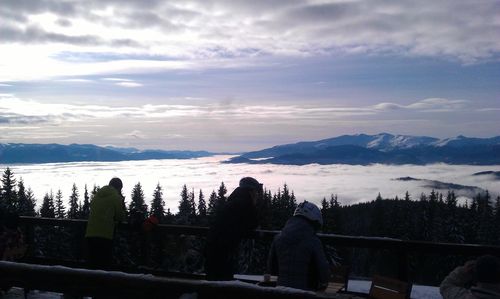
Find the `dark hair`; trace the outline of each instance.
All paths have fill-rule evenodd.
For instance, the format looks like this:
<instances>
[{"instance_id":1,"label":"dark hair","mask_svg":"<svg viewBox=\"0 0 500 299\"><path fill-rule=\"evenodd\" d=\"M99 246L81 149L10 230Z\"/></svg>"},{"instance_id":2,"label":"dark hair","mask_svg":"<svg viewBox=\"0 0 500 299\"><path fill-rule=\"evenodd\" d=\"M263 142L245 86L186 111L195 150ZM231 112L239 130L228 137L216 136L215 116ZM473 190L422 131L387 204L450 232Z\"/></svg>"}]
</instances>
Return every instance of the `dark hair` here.
<instances>
[{"instance_id":1,"label":"dark hair","mask_svg":"<svg viewBox=\"0 0 500 299\"><path fill-rule=\"evenodd\" d=\"M114 187L116 190L121 191L122 187L123 187L123 183L122 183L121 179L120 179L116 177L115 177L110 180L109 185L110 186Z\"/></svg>"},{"instance_id":2,"label":"dark hair","mask_svg":"<svg viewBox=\"0 0 500 299\"><path fill-rule=\"evenodd\" d=\"M259 192L262 192L262 184L258 182L255 178L251 177L243 177L239 182L239 187L244 188L250 188L255 190Z\"/></svg>"},{"instance_id":3,"label":"dark hair","mask_svg":"<svg viewBox=\"0 0 500 299\"><path fill-rule=\"evenodd\" d=\"M476 282L489 283L500 283L500 258L490 255L485 255L480 257L476 260L475 269Z\"/></svg>"}]
</instances>

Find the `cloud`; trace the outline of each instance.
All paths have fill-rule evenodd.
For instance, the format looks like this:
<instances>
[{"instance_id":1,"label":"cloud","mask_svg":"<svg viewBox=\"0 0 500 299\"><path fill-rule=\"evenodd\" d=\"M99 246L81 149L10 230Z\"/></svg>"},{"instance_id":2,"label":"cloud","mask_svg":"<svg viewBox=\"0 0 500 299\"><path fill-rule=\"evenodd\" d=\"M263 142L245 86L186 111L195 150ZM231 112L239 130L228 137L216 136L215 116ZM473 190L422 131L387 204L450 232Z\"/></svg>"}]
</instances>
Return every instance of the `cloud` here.
<instances>
[{"instance_id":1,"label":"cloud","mask_svg":"<svg viewBox=\"0 0 500 299\"><path fill-rule=\"evenodd\" d=\"M132 120L136 119L146 123L156 123L160 120L177 120L189 118L189 123L203 123L203 121L219 121L223 122L236 121L243 121L249 123L272 122L313 122L318 123L344 119L352 119L358 117L374 117L384 114L383 118L389 120L386 113L396 110L406 111L408 119L427 112L444 113L469 110L468 101L437 98L426 99L406 105L391 103L382 103L371 106L353 107L345 107L306 105L244 105L231 102L218 103L208 102L194 105L154 104L147 104L140 106L120 106L86 105L43 103L38 101L21 99L9 94L0 95L0 117L6 122L19 124L38 123L53 123L76 122L87 120L125 119ZM143 86L131 80L118 78L103 78L102 80L111 81L126 87ZM484 113L492 109L482 109ZM480 108L476 112L480 113Z\"/></svg>"},{"instance_id":2,"label":"cloud","mask_svg":"<svg viewBox=\"0 0 500 299\"><path fill-rule=\"evenodd\" d=\"M169 57L178 61L184 61L183 65L192 68L196 66L201 68L227 66L232 61L239 61L255 57L271 56L275 57L290 56L296 57L347 53L428 57L454 60L466 64L493 60L497 61L500 55L500 24L497 19L498 3L494 0L486 0L479 3L466 0L439 2L427 0L417 2L380 0L368 1L317 1L309 0L277 1L179 1L114 1L79 1L63 2L56 0L25 1L9 0L1 2L0 15L5 22L0 29L0 50L5 58L1 61L10 73L16 68L21 59L16 52L5 51L3 47L14 44L21 45L43 46L45 56L60 62L62 52L108 54L107 62L114 62L133 55L144 57L148 68L139 71L149 71L153 68L170 69L171 65L153 57ZM75 55L72 59L73 66L89 63L88 57ZM67 67L59 75L74 75ZM134 69L135 65L123 62L126 70ZM86 69L89 73L96 74L96 69ZM236 62L231 65L242 65Z\"/></svg>"},{"instance_id":3,"label":"cloud","mask_svg":"<svg viewBox=\"0 0 500 299\"><path fill-rule=\"evenodd\" d=\"M37 26L30 25L23 29L7 25L0 27L0 35L2 35L2 43L40 44L55 43L66 44L80 46L86 46L107 45L115 47L137 47L140 45L135 41L127 38L113 39L104 39L96 35L72 35L46 31L44 29Z\"/></svg>"},{"instance_id":4,"label":"cloud","mask_svg":"<svg viewBox=\"0 0 500 299\"><path fill-rule=\"evenodd\" d=\"M465 100L451 100L443 98L428 98L408 105L404 105L395 103L386 102L377 104L372 107L378 111L410 110L416 111L431 112L449 112L461 110L469 106L470 102Z\"/></svg>"},{"instance_id":5,"label":"cloud","mask_svg":"<svg viewBox=\"0 0 500 299\"><path fill-rule=\"evenodd\" d=\"M115 78L110 77L106 78L102 78L101 80L106 81L111 81L126 82L132 81L131 79L121 78Z\"/></svg>"},{"instance_id":6,"label":"cloud","mask_svg":"<svg viewBox=\"0 0 500 299\"><path fill-rule=\"evenodd\" d=\"M56 80L60 82L64 82L81 83L88 83L95 82L95 81L87 79L79 78L70 78L68 79L64 79Z\"/></svg>"},{"instance_id":7,"label":"cloud","mask_svg":"<svg viewBox=\"0 0 500 299\"><path fill-rule=\"evenodd\" d=\"M107 78L103 78L100 80L107 81L117 82L113 85L130 88L141 87L144 85L133 80L124 78L117 78L109 77Z\"/></svg>"},{"instance_id":8,"label":"cloud","mask_svg":"<svg viewBox=\"0 0 500 299\"><path fill-rule=\"evenodd\" d=\"M142 132L139 130L133 130L133 131L126 134L125 134L123 138L129 138L131 137L135 139L145 139L146 137L146 135Z\"/></svg>"},{"instance_id":9,"label":"cloud","mask_svg":"<svg viewBox=\"0 0 500 299\"><path fill-rule=\"evenodd\" d=\"M132 88L139 87L143 86L143 84L135 82L117 82L119 83L115 83L115 85L125 87Z\"/></svg>"}]
</instances>

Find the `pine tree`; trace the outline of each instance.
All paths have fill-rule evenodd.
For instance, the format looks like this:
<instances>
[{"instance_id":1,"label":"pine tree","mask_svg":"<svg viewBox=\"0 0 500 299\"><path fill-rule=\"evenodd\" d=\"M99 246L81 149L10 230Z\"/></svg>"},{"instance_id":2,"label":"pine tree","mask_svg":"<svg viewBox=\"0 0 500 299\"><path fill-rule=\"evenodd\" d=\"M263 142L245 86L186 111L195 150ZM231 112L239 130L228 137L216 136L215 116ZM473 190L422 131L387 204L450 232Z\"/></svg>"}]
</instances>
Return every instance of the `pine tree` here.
<instances>
[{"instance_id":1,"label":"pine tree","mask_svg":"<svg viewBox=\"0 0 500 299\"><path fill-rule=\"evenodd\" d=\"M69 209L67 213L67 217L70 219L74 219L78 218L78 210L79 212L78 204L78 200L79 196L77 186L76 188L76 184L73 184L72 188L72 192L69 198Z\"/></svg>"},{"instance_id":2,"label":"pine tree","mask_svg":"<svg viewBox=\"0 0 500 299\"><path fill-rule=\"evenodd\" d=\"M85 183L84 192L84 197L83 202L80 206L80 218L84 219L88 219L88 217L90 213L90 200L87 186Z\"/></svg>"},{"instance_id":3,"label":"pine tree","mask_svg":"<svg viewBox=\"0 0 500 299\"><path fill-rule=\"evenodd\" d=\"M12 211L16 211L17 213L18 208L18 204L16 188L16 181L13 173L9 167L7 167L3 174L1 181L2 183L1 191L1 196L2 202L0 202L0 207L2 206Z\"/></svg>"},{"instance_id":4,"label":"pine tree","mask_svg":"<svg viewBox=\"0 0 500 299\"><path fill-rule=\"evenodd\" d=\"M58 218L65 218L65 208L63 202L63 196L61 190L58 190L57 194L56 192L55 203L55 217Z\"/></svg>"},{"instance_id":5,"label":"pine tree","mask_svg":"<svg viewBox=\"0 0 500 299\"><path fill-rule=\"evenodd\" d=\"M179 210L177 215L178 223L181 224L191 224L193 212L193 207L190 194L187 189L187 185L183 185L183 188L180 194L181 198L179 202Z\"/></svg>"},{"instance_id":6,"label":"pine tree","mask_svg":"<svg viewBox=\"0 0 500 299\"><path fill-rule=\"evenodd\" d=\"M40 209L40 216L42 217L51 218L55 218L55 212L54 205L54 201L52 191L50 194L46 193L43 199L43 201L42 205Z\"/></svg>"},{"instance_id":7,"label":"pine tree","mask_svg":"<svg viewBox=\"0 0 500 299\"><path fill-rule=\"evenodd\" d=\"M483 197L479 193L477 197L479 222L478 225L478 233L477 231L479 242L482 244L490 244L494 241L493 238L494 230L492 226L493 224L493 210L490 203L491 197L487 189Z\"/></svg>"},{"instance_id":8,"label":"pine tree","mask_svg":"<svg viewBox=\"0 0 500 299\"><path fill-rule=\"evenodd\" d=\"M330 210L330 205L328 201L326 199L324 196L321 202L321 212L323 219L323 226L322 228L323 232L331 232L330 221L330 216L329 218Z\"/></svg>"},{"instance_id":9,"label":"pine tree","mask_svg":"<svg viewBox=\"0 0 500 299\"><path fill-rule=\"evenodd\" d=\"M495 229L496 229L495 233L496 239L495 237L496 242L493 244L498 245L500 244L500 197L499 195L496 199L495 204L495 209L494 216L495 214L494 225Z\"/></svg>"},{"instance_id":10,"label":"pine tree","mask_svg":"<svg viewBox=\"0 0 500 299\"><path fill-rule=\"evenodd\" d=\"M165 218L164 223L167 224L171 224L175 222L175 217L171 212L169 208L167 208L167 210L165 214Z\"/></svg>"},{"instance_id":11,"label":"pine tree","mask_svg":"<svg viewBox=\"0 0 500 299\"><path fill-rule=\"evenodd\" d=\"M140 181L134 187L132 191L132 197L130 202L128 211L129 213L129 221L136 223L145 220L147 217L148 212L147 209L147 205L145 204L144 195Z\"/></svg>"},{"instance_id":12,"label":"pine tree","mask_svg":"<svg viewBox=\"0 0 500 299\"><path fill-rule=\"evenodd\" d=\"M288 218L292 216L294 211L296 207L295 196L293 196L293 191L291 194L288 186L285 182L283 189L281 199L286 210L286 217Z\"/></svg>"},{"instance_id":13,"label":"pine tree","mask_svg":"<svg viewBox=\"0 0 500 299\"><path fill-rule=\"evenodd\" d=\"M209 198L208 206L207 209L207 213L209 217L213 217L216 213L218 208L218 202L217 193L213 190Z\"/></svg>"},{"instance_id":14,"label":"pine tree","mask_svg":"<svg viewBox=\"0 0 500 299\"><path fill-rule=\"evenodd\" d=\"M329 218L330 226L330 231L334 233L341 233L342 228L341 223L341 208L339 203L337 194L331 194L330 200L329 203L329 209L327 217Z\"/></svg>"},{"instance_id":15,"label":"pine tree","mask_svg":"<svg viewBox=\"0 0 500 299\"><path fill-rule=\"evenodd\" d=\"M406 201L410 201L411 199L410 195L408 191L406 191L404 200Z\"/></svg>"},{"instance_id":16,"label":"pine tree","mask_svg":"<svg viewBox=\"0 0 500 299\"><path fill-rule=\"evenodd\" d=\"M26 190L22 179L20 179L18 183L18 189L17 193L18 203L18 214L24 216L34 216L36 215L35 208L35 199L33 198L33 194L31 190L30 189Z\"/></svg>"},{"instance_id":17,"label":"pine tree","mask_svg":"<svg viewBox=\"0 0 500 299\"><path fill-rule=\"evenodd\" d=\"M32 217L37 216L36 207L36 200L34 196L34 194L31 188L28 188L26 191L26 201L24 205L23 203L23 213L22 215L26 216L30 216Z\"/></svg>"},{"instance_id":18,"label":"pine tree","mask_svg":"<svg viewBox=\"0 0 500 299\"><path fill-rule=\"evenodd\" d=\"M227 200L226 193L227 195L227 189L224 183L225 182L221 182L221 185L220 185L218 190L217 193L218 204L223 205Z\"/></svg>"},{"instance_id":19,"label":"pine tree","mask_svg":"<svg viewBox=\"0 0 500 299\"><path fill-rule=\"evenodd\" d=\"M259 221L263 229L273 229L272 224L272 213L273 213L271 205L272 200L272 196L271 191L264 189L263 196L262 200L258 201L258 206L257 206L259 213L260 220Z\"/></svg>"},{"instance_id":20,"label":"pine tree","mask_svg":"<svg viewBox=\"0 0 500 299\"><path fill-rule=\"evenodd\" d=\"M197 215L196 211L197 211L196 207L195 198L194 189L192 189L192 190L189 194L189 202L191 209L190 217L193 221L195 220Z\"/></svg>"},{"instance_id":21,"label":"pine tree","mask_svg":"<svg viewBox=\"0 0 500 299\"><path fill-rule=\"evenodd\" d=\"M207 212L206 201L205 203L204 195L201 189L200 189L199 193L198 202L198 214L200 218L202 221L206 218Z\"/></svg>"},{"instance_id":22,"label":"pine tree","mask_svg":"<svg viewBox=\"0 0 500 299\"><path fill-rule=\"evenodd\" d=\"M457 208L457 199L455 194L453 191L449 190L446 196L445 201L444 220L445 228L445 232L444 236L447 238L443 241L455 243L464 243L464 236L462 230L461 232Z\"/></svg>"},{"instance_id":23,"label":"pine tree","mask_svg":"<svg viewBox=\"0 0 500 299\"><path fill-rule=\"evenodd\" d=\"M386 235L385 224L386 215L384 207L384 201L380 193L378 193L378 195L374 203L373 213L371 218L372 218L370 226L370 234L373 236L384 236Z\"/></svg>"},{"instance_id":24,"label":"pine tree","mask_svg":"<svg viewBox=\"0 0 500 299\"><path fill-rule=\"evenodd\" d=\"M151 209L150 214L155 216L162 223L165 216L164 204L165 205L163 198L163 193L162 188L158 182L153 194L153 199L151 203Z\"/></svg>"}]
</instances>

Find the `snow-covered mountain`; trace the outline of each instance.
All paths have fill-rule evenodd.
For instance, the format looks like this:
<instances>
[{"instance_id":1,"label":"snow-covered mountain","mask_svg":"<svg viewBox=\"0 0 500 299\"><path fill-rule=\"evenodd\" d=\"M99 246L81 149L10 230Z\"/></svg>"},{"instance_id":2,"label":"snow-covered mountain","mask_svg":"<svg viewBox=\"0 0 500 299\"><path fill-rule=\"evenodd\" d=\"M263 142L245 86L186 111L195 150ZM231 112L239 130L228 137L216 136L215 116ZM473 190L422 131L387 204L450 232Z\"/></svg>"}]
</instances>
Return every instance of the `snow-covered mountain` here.
<instances>
[{"instance_id":1,"label":"snow-covered mountain","mask_svg":"<svg viewBox=\"0 0 500 299\"><path fill-rule=\"evenodd\" d=\"M381 133L374 135L361 134L351 135L344 135L323 140L281 145L257 151L246 153L229 161L235 163L261 163L294 164L300 165L313 163L328 164L338 163L345 164L369 164L374 163L397 164L423 164L443 162L453 164L500 164L500 136L489 138L471 138L460 136L453 138L441 139L425 136L394 135L386 133ZM261 159L256 161L251 159Z\"/></svg>"},{"instance_id":2,"label":"snow-covered mountain","mask_svg":"<svg viewBox=\"0 0 500 299\"><path fill-rule=\"evenodd\" d=\"M54 144L30 144L6 143L0 145L0 163L43 163L66 162L97 161L114 161L137 160L160 159L185 159L209 156L214 154L204 151L175 151L153 150L139 150L132 148L126 148L102 147L90 144L72 144L68 145Z\"/></svg>"}]
</instances>

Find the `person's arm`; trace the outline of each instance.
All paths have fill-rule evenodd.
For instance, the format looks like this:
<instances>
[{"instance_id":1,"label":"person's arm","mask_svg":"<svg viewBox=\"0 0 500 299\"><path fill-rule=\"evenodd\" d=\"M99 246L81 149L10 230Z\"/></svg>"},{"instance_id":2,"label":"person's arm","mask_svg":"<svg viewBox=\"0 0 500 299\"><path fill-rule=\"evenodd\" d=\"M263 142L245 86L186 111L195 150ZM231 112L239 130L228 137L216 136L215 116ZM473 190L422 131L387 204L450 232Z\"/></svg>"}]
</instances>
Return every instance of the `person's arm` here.
<instances>
[{"instance_id":1,"label":"person's arm","mask_svg":"<svg viewBox=\"0 0 500 299\"><path fill-rule=\"evenodd\" d=\"M330 273L328 260L327 260L321 241L316 237L313 242L313 260L317 272L318 282L318 290L323 290L327 288L329 281Z\"/></svg>"},{"instance_id":2,"label":"person's arm","mask_svg":"<svg viewBox=\"0 0 500 299\"><path fill-rule=\"evenodd\" d=\"M465 297L469 293L469 289L465 287L472 282L473 278L473 270L475 265L475 261L469 261L463 266L458 267L451 272L443 281L440 286L440 292L444 299L459 298Z\"/></svg>"}]
</instances>

